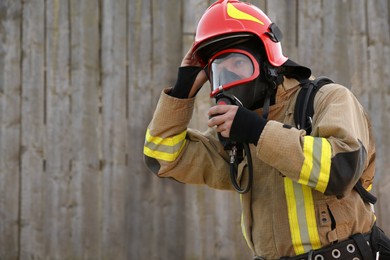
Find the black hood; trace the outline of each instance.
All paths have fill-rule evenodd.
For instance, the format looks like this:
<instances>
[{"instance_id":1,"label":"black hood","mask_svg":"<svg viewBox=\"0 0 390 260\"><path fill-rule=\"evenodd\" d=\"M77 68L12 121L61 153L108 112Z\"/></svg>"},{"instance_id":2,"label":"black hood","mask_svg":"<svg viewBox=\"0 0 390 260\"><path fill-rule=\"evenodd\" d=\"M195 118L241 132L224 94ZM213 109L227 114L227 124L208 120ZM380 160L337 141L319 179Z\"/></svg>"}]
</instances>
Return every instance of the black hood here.
<instances>
[{"instance_id":1,"label":"black hood","mask_svg":"<svg viewBox=\"0 0 390 260\"><path fill-rule=\"evenodd\" d=\"M282 66L284 69L284 76L288 77L289 78L294 78L298 80L307 79L311 76L311 69L298 64L290 59L288 59Z\"/></svg>"}]
</instances>

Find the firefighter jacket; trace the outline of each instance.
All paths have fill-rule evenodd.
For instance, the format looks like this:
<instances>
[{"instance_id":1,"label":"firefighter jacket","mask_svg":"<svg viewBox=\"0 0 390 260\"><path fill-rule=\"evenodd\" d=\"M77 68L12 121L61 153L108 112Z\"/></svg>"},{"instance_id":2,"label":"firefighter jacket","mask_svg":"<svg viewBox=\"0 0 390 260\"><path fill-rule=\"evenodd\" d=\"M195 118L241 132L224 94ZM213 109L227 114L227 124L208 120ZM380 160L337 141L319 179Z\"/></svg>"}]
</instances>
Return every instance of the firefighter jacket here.
<instances>
[{"instance_id":1,"label":"firefighter jacket","mask_svg":"<svg viewBox=\"0 0 390 260\"><path fill-rule=\"evenodd\" d=\"M248 245L256 256L261 256L267 259L278 259L283 256L294 256L343 240L356 233L368 233L376 220L371 205L364 202L353 188L357 181L361 181L364 187L369 190L374 176L375 150L370 122L364 110L349 89L337 84L329 84L322 87L315 96L313 121L311 135L306 135L305 131L295 128L293 116L296 98L300 89L299 82L294 79L285 78L284 82L278 86L275 104L270 107L268 121L259 139L257 146L251 145L254 171L252 190L241 196L242 212L242 231ZM192 115L195 99L180 99L169 96L169 89L165 89L161 95L152 120L147 128L144 149L144 160L149 169L160 177L171 177L180 182L191 184L205 184L216 189L233 189L229 177L229 166L227 153L219 142L214 130L210 129L204 133L187 127ZM241 173L248 170L244 160L239 166ZM255 111L262 115L261 109Z\"/></svg>"}]
</instances>

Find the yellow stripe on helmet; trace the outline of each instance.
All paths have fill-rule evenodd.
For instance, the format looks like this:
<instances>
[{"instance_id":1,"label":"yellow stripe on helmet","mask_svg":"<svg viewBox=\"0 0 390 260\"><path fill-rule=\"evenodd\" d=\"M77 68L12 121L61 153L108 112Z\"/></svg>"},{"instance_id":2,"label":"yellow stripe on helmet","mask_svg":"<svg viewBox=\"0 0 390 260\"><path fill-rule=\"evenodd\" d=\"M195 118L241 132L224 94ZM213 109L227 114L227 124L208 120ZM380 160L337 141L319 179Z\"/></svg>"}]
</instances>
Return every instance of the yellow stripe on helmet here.
<instances>
[{"instance_id":1,"label":"yellow stripe on helmet","mask_svg":"<svg viewBox=\"0 0 390 260\"><path fill-rule=\"evenodd\" d=\"M227 3L227 14L232 18L240 20L247 20L251 21L264 25L264 23L255 17L236 8L233 4L229 3Z\"/></svg>"}]
</instances>

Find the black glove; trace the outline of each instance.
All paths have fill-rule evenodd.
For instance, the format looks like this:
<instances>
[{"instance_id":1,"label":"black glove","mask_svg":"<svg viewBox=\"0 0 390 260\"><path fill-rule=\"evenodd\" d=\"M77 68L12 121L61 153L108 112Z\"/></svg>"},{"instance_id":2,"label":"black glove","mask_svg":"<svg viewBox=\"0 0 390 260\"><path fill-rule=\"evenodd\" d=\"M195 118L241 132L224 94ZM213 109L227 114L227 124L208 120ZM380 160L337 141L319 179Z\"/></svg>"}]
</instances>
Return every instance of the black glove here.
<instances>
[{"instance_id":1,"label":"black glove","mask_svg":"<svg viewBox=\"0 0 390 260\"><path fill-rule=\"evenodd\" d=\"M243 107L239 107L233 121L230 131L230 139L237 142L242 143L251 143L256 145L265 126L267 122L267 120L258 115L256 112L250 110Z\"/></svg>"},{"instance_id":2,"label":"black glove","mask_svg":"<svg viewBox=\"0 0 390 260\"><path fill-rule=\"evenodd\" d=\"M188 98L188 96L194 83L197 76L202 69L201 67L193 66L187 66L183 67L179 67L178 71L178 75L176 83L169 94L171 96L184 99L184 98Z\"/></svg>"}]
</instances>

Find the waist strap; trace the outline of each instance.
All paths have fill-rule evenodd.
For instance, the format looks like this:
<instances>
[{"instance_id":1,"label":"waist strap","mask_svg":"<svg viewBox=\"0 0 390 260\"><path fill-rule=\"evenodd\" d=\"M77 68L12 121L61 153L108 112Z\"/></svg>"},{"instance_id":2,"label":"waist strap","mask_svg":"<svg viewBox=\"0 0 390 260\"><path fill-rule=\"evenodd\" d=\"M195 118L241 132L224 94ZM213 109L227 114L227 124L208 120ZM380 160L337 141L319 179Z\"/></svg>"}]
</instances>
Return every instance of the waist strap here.
<instances>
[{"instance_id":1,"label":"waist strap","mask_svg":"<svg viewBox=\"0 0 390 260\"><path fill-rule=\"evenodd\" d=\"M369 260L374 260L373 255L369 241L370 241L370 233L368 234L357 234L346 240L328 246L317 250L313 250L307 253L300 255L292 257L283 257L279 260L341 260L350 260L354 259Z\"/></svg>"}]
</instances>

